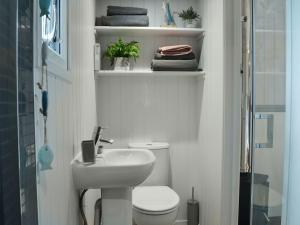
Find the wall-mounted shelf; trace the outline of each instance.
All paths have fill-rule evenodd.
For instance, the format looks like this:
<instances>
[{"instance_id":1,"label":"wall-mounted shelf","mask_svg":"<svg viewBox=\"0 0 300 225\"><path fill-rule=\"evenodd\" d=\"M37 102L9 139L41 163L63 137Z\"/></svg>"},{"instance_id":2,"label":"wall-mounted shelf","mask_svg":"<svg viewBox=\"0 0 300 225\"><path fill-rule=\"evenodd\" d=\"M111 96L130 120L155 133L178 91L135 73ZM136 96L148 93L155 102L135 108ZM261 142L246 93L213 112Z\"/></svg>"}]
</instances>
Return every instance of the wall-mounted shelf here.
<instances>
[{"instance_id":1,"label":"wall-mounted shelf","mask_svg":"<svg viewBox=\"0 0 300 225\"><path fill-rule=\"evenodd\" d=\"M127 35L134 36L166 36L187 37L198 37L203 35L204 33L204 29L198 28L180 28L152 27L122 27L100 26L96 26L95 29L96 34L100 35L109 36Z\"/></svg>"},{"instance_id":2,"label":"wall-mounted shelf","mask_svg":"<svg viewBox=\"0 0 300 225\"><path fill-rule=\"evenodd\" d=\"M122 76L126 77L133 76L159 76L182 77L204 77L205 73L204 71L161 71L143 70L123 71L106 70L102 70L100 71L95 71L95 76L100 77L114 76L118 76L120 77Z\"/></svg>"}]
</instances>

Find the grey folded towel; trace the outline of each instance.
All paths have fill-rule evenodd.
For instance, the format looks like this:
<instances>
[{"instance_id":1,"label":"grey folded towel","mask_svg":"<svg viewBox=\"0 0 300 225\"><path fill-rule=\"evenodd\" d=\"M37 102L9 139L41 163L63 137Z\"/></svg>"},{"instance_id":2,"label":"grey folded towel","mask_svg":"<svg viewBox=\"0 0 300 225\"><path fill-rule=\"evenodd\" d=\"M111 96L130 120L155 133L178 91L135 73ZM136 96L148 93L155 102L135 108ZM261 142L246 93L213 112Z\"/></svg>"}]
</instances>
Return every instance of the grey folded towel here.
<instances>
[{"instance_id":1,"label":"grey folded towel","mask_svg":"<svg viewBox=\"0 0 300 225\"><path fill-rule=\"evenodd\" d=\"M140 26L144 27L149 26L149 18L148 16L136 15L120 15L118 16L105 16L101 17L103 27L104 26ZM97 23L98 23L98 19L96 19L96 23Z\"/></svg>"},{"instance_id":2,"label":"grey folded towel","mask_svg":"<svg viewBox=\"0 0 300 225\"><path fill-rule=\"evenodd\" d=\"M193 52L185 55L179 55L171 56L161 55L161 54L157 52L158 53L155 53L154 59L160 60L164 59L162 60L190 60L195 59L195 54Z\"/></svg>"},{"instance_id":3,"label":"grey folded towel","mask_svg":"<svg viewBox=\"0 0 300 225\"><path fill-rule=\"evenodd\" d=\"M147 9L143 8L134 7L130 7L112 6L108 6L107 9L107 16L120 15L147 15L148 12Z\"/></svg>"},{"instance_id":4,"label":"grey folded towel","mask_svg":"<svg viewBox=\"0 0 300 225\"><path fill-rule=\"evenodd\" d=\"M196 71L198 67L198 64L196 59L190 60L159 60L153 59L151 65L152 70L155 71Z\"/></svg>"}]
</instances>

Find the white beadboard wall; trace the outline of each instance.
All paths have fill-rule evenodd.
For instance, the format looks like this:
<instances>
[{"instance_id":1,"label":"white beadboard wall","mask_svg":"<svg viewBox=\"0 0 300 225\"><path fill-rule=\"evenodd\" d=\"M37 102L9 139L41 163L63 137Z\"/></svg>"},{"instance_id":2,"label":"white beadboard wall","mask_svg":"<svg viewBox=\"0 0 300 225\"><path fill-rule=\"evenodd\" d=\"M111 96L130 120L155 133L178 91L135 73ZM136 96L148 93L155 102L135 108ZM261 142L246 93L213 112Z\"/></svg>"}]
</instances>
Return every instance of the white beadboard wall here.
<instances>
[{"instance_id":1,"label":"white beadboard wall","mask_svg":"<svg viewBox=\"0 0 300 225\"><path fill-rule=\"evenodd\" d=\"M193 165L192 161L197 144L201 96L198 91L203 89L204 79L195 77L178 78L172 77L100 77L97 82L97 106L99 123L110 128L104 132L104 138L112 138L116 140L113 147L127 147L129 142L142 141L166 141L170 143L172 181L171 185L181 198L181 204L178 219L186 219L186 202L191 192L192 185L196 185L193 180Z\"/></svg>"},{"instance_id":2,"label":"white beadboard wall","mask_svg":"<svg viewBox=\"0 0 300 225\"><path fill-rule=\"evenodd\" d=\"M204 0L200 6L201 13L203 17L203 27L206 31L206 34L203 49L203 66L207 72L203 92L201 107L199 131L199 149L194 157L194 161L196 166L195 171L199 171L197 190L198 190L197 197L200 201L201 205L200 210L200 224L205 225L214 225L223 224L223 219L221 218L222 188L223 165L224 137L224 109L225 94L224 87L225 72L224 69L224 16L224 0Z\"/></svg>"},{"instance_id":3,"label":"white beadboard wall","mask_svg":"<svg viewBox=\"0 0 300 225\"><path fill-rule=\"evenodd\" d=\"M225 45L233 43L225 42L225 31L224 25L225 9L228 17L233 16L224 6L223 0L180 1L174 0L172 5L181 9L186 8L191 5L200 11L205 32L204 47L202 55L203 67L206 72L205 79L192 77L101 77L97 79L97 106L98 120L100 124L110 127L106 132L105 137L117 139L115 146L121 146L126 147L129 141L170 141L172 187L180 195L181 201L178 217L178 221L186 221L186 200L190 198L191 187L195 186L196 196L200 201L200 225L231 225L231 208L225 210L221 207L237 203L231 200L232 188L238 189L236 182L227 180L232 176L233 167L231 157L234 151L230 148L234 142L225 143L223 138L233 138L233 135L224 134L231 130L234 125L229 122L225 124L225 118L233 121L234 114L229 115L231 104L237 100L228 101L232 96L232 92L225 92L225 89L232 88L229 82L225 83L224 78L232 80L232 68L225 70L224 57L233 57L233 52L225 52ZM119 5L126 6L131 5L149 8L150 26L160 26L162 21L161 6L161 1L104 1L98 0L96 16L105 15L106 5ZM153 40L146 39L138 39L147 46L146 51L153 51L158 44L171 44L181 41L189 42L187 39L175 40L177 39ZM143 62L148 62L150 58L137 64L142 68L148 66ZM222 215L230 216L230 219L223 220ZM101 37L102 43L108 43L107 39ZM226 157L224 159L225 144L227 146ZM225 101L228 105L225 114ZM198 43L190 43L195 47ZM233 21L228 18L227 23ZM228 32L233 31L229 24L230 28ZM227 45L226 50L231 48Z\"/></svg>"},{"instance_id":4,"label":"white beadboard wall","mask_svg":"<svg viewBox=\"0 0 300 225\"><path fill-rule=\"evenodd\" d=\"M116 142L114 146L126 147L128 142L139 141L168 141L170 144L172 184L171 185L180 196L181 202L178 219L184 222L186 219L186 203L191 194L192 186L197 186L193 180L195 172L191 162L197 149L199 118L201 98L201 92L204 82L203 78L188 77L184 78L176 77L138 77L102 77L97 80L97 99L98 123L109 127L110 129L106 131L106 138L114 138ZM125 36L124 40L136 40L140 42L141 48L141 56L137 61L135 65L135 69L150 69L150 64L154 51L160 46L174 44L191 44L199 59L199 40L192 38L160 37L132 37ZM107 1L97 0L97 16L105 15L107 5L135 6L148 8L150 21L150 26L160 26L163 20L162 5L162 1L142 1L138 0L130 1ZM197 8L199 4L194 0L185 1L173 0L171 6L173 10L179 11L190 6ZM103 37L99 37L103 53L107 45L118 37L111 38ZM103 67L105 69L109 68L109 62L104 60ZM181 20L175 15L176 23L182 27Z\"/></svg>"},{"instance_id":5,"label":"white beadboard wall","mask_svg":"<svg viewBox=\"0 0 300 225\"><path fill-rule=\"evenodd\" d=\"M222 191L221 216L223 225L237 225L238 223L239 183L240 171L240 106L241 87L240 64L241 57L240 42L241 38L240 29L240 0L228 0L224 6L224 73L224 85L225 89L224 100L224 144L222 168Z\"/></svg>"},{"instance_id":6,"label":"white beadboard wall","mask_svg":"<svg viewBox=\"0 0 300 225\"><path fill-rule=\"evenodd\" d=\"M222 185L224 118L224 109L223 32L223 0L202 0L200 5L197 1L184 1L174 0L174 8L182 9L191 5L200 9L203 18L203 26L206 30L206 34L203 58L204 67L207 72L205 79L193 77L139 77L101 77L96 81L97 99L97 118L99 123L111 127L106 133L106 137L117 139L116 146L126 146L129 141L169 141L171 145L172 173L172 185L181 197L181 204L178 219L184 222L186 218L186 200L190 197L191 187L196 186L196 195L201 204L200 211L201 225L215 225L224 224L221 219ZM50 96L51 102L49 114L54 115L49 117L50 144L55 151L55 157L54 169L40 175L39 196L40 221L41 225L56 224L60 225L79 224L77 194L72 185L71 173L69 164L79 146L80 140L89 137L96 122L95 107L95 85L93 69L93 38L94 8L92 0L84 2L78 0L70 2L71 29L71 82L66 82L55 76L50 77ZM159 26L162 20L161 11L161 1L148 1L144 0L119 1L109 1L110 5L131 5L149 7L150 25ZM90 223L93 218L93 202L86 207ZM97 4L96 15L102 15L105 9ZM37 123L37 130L41 129L41 119ZM90 195L89 200L95 200L96 196ZM36 132L40 143L42 138ZM100 1L107 5L108 1ZM36 80L41 76L37 73Z\"/></svg>"},{"instance_id":7,"label":"white beadboard wall","mask_svg":"<svg viewBox=\"0 0 300 225\"><path fill-rule=\"evenodd\" d=\"M238 225L239 201L240 166L240 126L241 92L241 78L240 74L241 52L241 28L240 17L241 1L237 0L233 0L231 1L226 1L225 12L226 13L224 23L225 31L225 50L224 55L225 59L224 64L225 62L226 79L224 80L226 97L225 104L225 122L224 145L225 147L223 155L223 171L222 204L221 208L222 214L222 224L233 225Z\"/></svg>"},{"instance_id":8,"label":"white beadboard wall","mask_svg":"<svg viewBox=\"0 0 300 225\"><path fill-rule=\"evenodd\" d=\"M50 102L49 106L48 129L48 141L55 155L55 159L53 163L53 170L38 172L38 192L39 214L39 222L41 225L62 224L78 224L78 218L76 214L77 210L76 208L77 204L76 193L73 187L71 176L71 170L68 163L72 158L73 154L73 121L71 116L72 112L72 103L69 98L72 93L72 85L56 78L50 75L49 80L49 96ZM37 112L36 134L37 136L36 144L38 150L42 144L43 126L43 120ZM36 110L38 110L38 106L36 103Z\"/></svg>"},{"instance_id":9,"label":"white beadboard wall","mask_svg":"<svg viewBox=\"0 0 300 225\"><path fill-rule=\"evenodd\" d=\"M69 43L70 71L66 74L50 74L49 79L49 116L48 123L49 143L54 152L54 156L53 169L45 172L38 172L38 191L39 213L39 225L80 225L78 205L78 193L74 188L70 163L79 148L80 140L90 137L96 121L95 92L95 87L93 65L93 51L94 35L93 31L94 19L94 0L83 1L73 0L69 2L69 14L70 18L69 29ZM37 149L41 146L42 142L43 131L42 118L38 112L40 101L40 92L36 88L36 103L35 107L36 115L36 141ZM35 78L36 82L40 81L41 77L40 69L36 69ZM61 76L68 79L61 79Z\"/></svg>"}]
</instances>

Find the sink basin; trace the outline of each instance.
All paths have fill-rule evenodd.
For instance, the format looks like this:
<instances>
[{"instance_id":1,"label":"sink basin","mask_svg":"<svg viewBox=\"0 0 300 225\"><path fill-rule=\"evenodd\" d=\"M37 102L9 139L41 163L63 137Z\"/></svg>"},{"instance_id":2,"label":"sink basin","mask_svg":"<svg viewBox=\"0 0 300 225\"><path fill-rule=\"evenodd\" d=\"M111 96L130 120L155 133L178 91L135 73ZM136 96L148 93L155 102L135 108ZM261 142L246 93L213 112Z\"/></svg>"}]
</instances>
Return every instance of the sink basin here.
<instances>
[{"instance_id":1,"label":"sink basin","mask_svg":"<svg viewBox=\"0 0 300 225\"><path fill-rule=\"evenodd\" d=\"M143 182L151 173L155 162L155 157L151 151L144 149L104 149L102 154L96 156L96 162L93 164L87 164L82 162L82 156L80 152L71 163L72 166L73 178L76 188L81 189L90 189L107 188L126 187L135 186Z\"/></svg>"}]
</instances>

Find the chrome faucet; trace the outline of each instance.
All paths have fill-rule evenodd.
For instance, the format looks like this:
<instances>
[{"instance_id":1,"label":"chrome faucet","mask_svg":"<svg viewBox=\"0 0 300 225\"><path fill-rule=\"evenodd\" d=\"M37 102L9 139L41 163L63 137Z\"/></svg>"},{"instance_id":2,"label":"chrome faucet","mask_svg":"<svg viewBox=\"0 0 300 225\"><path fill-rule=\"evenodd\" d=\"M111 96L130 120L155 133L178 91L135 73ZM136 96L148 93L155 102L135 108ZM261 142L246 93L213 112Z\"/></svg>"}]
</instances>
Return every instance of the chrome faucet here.
<instances>
[{"instance_id":1,"label":"chrome faucet","mask_svg":"<svg viewBox=\"0 0 300 225\"><path fill-rule=\"evenodd\" d=\"M98 132L96 144L97 145L99 141L98 149L97 150L97 154L102 154L103 152L103 147L105 147L101 144L99 143L103 143L112 144L114 143L114 140L112 139L108 139L110 140L104 139L102 138L102 134L105 129L108 129L106 128L99 127Z\"/></svg>"},{"instance_id":2,"label":"chrome faucet","mask_svg":"<svg viewBox=\"0 0 300 225\"><path fill-rule=\"evenodd\" d=\"M108 140L104 139L100 139L100 142L104 143L113 144L114 142L114 140L112 139Z\"/></svg>"}]
</instances>

